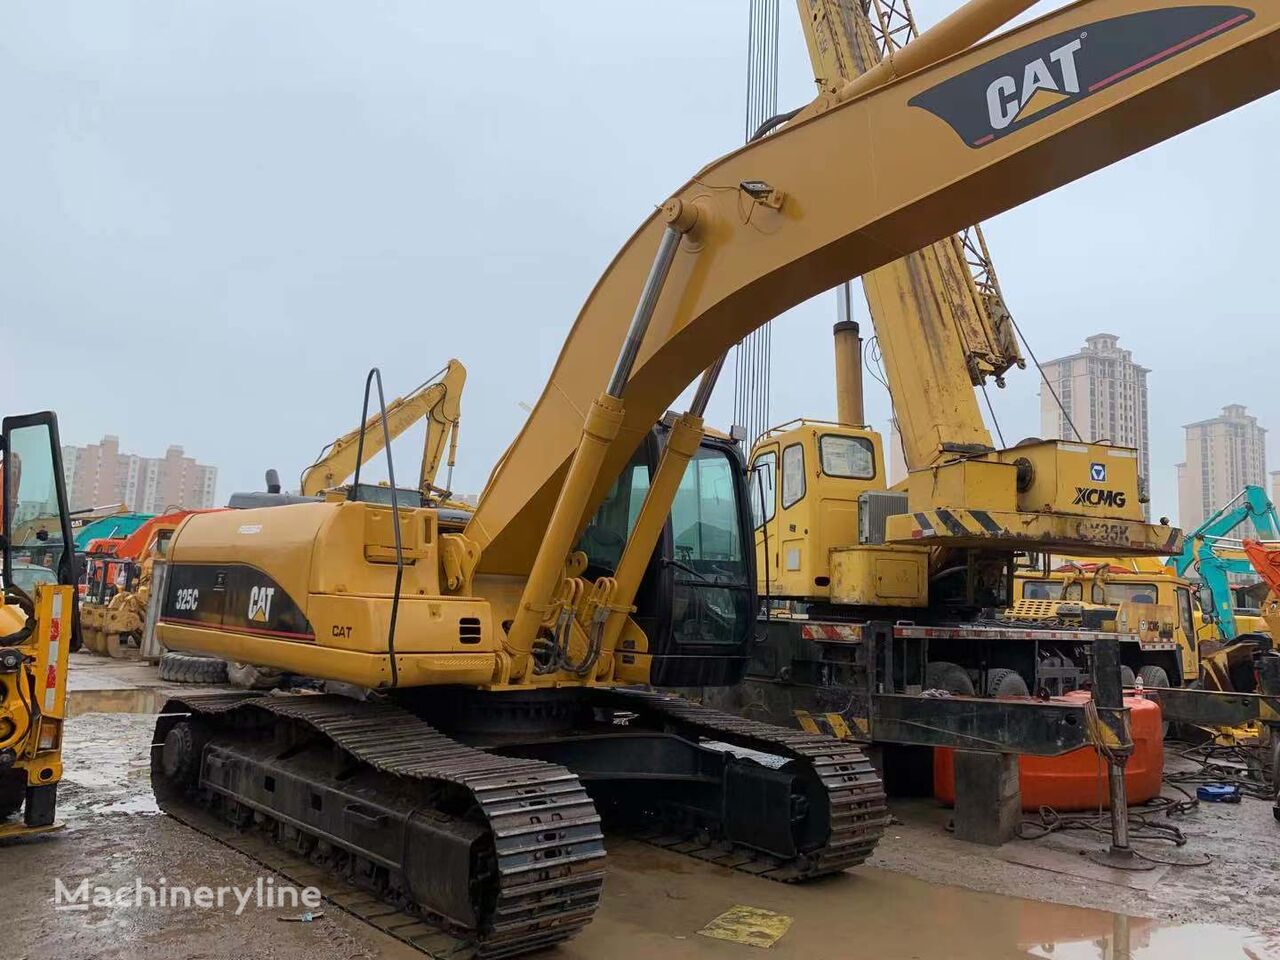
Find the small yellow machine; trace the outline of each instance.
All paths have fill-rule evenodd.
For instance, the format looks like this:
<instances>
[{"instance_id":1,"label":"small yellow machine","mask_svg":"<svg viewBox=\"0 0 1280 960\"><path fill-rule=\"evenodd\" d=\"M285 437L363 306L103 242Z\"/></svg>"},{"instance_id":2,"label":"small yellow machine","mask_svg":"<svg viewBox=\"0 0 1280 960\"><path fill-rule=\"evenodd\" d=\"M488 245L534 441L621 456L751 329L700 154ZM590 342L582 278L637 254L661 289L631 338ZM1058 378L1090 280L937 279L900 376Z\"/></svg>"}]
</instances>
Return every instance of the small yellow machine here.
<instances>
[{"instance_id":1,"label":"small yellow machine","mask_svg":"<svg viewBox=\"0 0 1280 960\"><path fill-rule=\"evenodd\" d=\"M388 404L384 415L379 413L368 423L337 438L325 447L317 461L304 470L300 482L300 490L303 496L316 496L343 483L365 462L374 457L383 449L384 437L393 440L419 420L426 418L427 428L418 486L425 492L448 494L456 457L461 397L467 372L460 361L451 358L442 371L403 397L397 397ZM435 480L448 444L447 474L444 487L435 487Z\"/></svg>"},{"instance_id":2,"label":"small yellow machine","mask_svg":"<svg viewBox=\"0 0 1280 960\"><path fill-rule=\"evenodd\" d=\"M61 755L69 652L78 647L74 556L56 419L51 412L4 418L0 488L3 493L3 598L0 604L0 839L55 829L57 786L63 774ZM12 534L21 526L25 532L16 539Z\"/></svg>"}]
</instances>

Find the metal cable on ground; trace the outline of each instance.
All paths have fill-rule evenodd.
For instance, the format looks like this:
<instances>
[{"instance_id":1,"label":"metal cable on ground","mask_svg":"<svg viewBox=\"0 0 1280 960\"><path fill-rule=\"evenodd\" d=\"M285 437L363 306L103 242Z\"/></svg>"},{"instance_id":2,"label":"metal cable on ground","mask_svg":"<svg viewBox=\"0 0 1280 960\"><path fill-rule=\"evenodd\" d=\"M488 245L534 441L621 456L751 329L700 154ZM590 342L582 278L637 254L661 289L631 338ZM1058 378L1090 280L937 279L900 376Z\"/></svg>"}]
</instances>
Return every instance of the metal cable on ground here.
<instances>
[{"instance_id":1,"label":"metal cable on ground","mask_svg":"<svg viewBox=\"0 0 1280 960\"><path fill-rule=\"evenodd\" d=\"M1062 813L1050 806L1042 805L1038 811L1038 817L1025 819L1017 827L1017 837L1026 840L1037 840L1057 832L1086 831L1112 837L1111 816L1104 803L1103 780L1107 775L1106 764L1119 759L1104 742L1104 738L1096 734L1091 736L1098 756L1098 806L1096 812ZM1169 819L1176 814L1185 814L1198 806L1198 800L1189 792L1166 776L1165 781L1184 796L1184 800L1163 796L1154 797L1144 805L1128 808L1127 815L1129 839L1168 842L1180 848L1187 843L1186 834ZM1140 850L1133 850L1134 856L1151 862L1182 866L1205 866L1213 859L1206 855L1194 861L1164 859ZM1085 703L1085 721L1090 730L1101 732L1101 719L1093 700Z\"/></svg>"},{"instance_id":2,"label":"metal cable on ground","mask_svg":"<svg viewBox=\"0 0 1280 960\"><path fill-rule=\"evenodd\" d=\"M1177 756L1199 764L1195 770L1167 772L1164 780L1173 786L1185 785L1224 784L1236 787L1241 795L1268 801L1275 799L1276 791L1269 783L1263 761L1250 749L1238 746L1218 745L1210 742L1179 752Z\"/></svg>"}]
</instances>

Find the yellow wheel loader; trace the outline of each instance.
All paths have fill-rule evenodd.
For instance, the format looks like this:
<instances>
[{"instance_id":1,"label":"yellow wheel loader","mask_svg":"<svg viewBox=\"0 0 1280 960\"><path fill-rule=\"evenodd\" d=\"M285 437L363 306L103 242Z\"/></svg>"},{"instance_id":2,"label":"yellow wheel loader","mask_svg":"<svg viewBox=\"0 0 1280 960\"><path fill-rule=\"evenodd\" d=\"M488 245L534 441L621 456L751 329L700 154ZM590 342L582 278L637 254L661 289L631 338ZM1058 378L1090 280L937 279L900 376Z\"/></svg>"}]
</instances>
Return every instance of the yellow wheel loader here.
<instances>
[{"instance_id":1,"label":"yellow wheel loader","mask_svg":"<svg viewBox=\"0 0 1280 960\"><path fill-rule=\"evenodd\" d=\"M0 840L55 829L57 786L62 777L62 743L69 651L78 648L77 599L74 553L56 418L48 412L4 418L0 444L3 535L2 601L0 605Z\"/></svg>"}]
</instances>

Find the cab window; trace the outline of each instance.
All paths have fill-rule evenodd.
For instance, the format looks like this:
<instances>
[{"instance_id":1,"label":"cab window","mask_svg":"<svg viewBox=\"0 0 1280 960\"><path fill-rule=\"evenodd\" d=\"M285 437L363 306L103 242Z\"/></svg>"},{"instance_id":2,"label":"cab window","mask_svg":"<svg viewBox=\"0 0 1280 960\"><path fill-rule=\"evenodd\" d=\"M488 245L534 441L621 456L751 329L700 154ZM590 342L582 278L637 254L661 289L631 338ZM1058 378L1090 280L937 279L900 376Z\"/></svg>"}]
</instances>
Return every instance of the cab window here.
<instances>
[{"instance_id":1,"label":"cab window","mask_svg":"<svg viewBox=\"0 0 1280 960\"><path fill-rule=\"evenodd\" d=\"M754 522L754 527L758 529L774 517L776 509L777 455L776 451L767 451L757 456L753 463L753 470L749 484L748 497Z\"/></svg>"},{"instance_id":2,"label":"cab window","mask_svg":"<svg viewBox=\"0 0 1280 960\"><path fill-rule=\"evenodd\" d=\"M872 479L875 475L874 448L872 444L867 438L832 435L824 435L819 440L819 452L822 473L830 477L860 479Z\"/></svg>"},{"instance_id":3,"label":"cab window","mask_svg":"<svg viewBox=\"0 0 1280 960\"><path fill-rule=\"evenodd\" d=\"M1022 597L1027 600L1057 600L1061 598L1062 586L1060 582L1048 580L1032 580L1024 582Z\"/></svg>"},{"instance_id":4,"label":"cab window","mask_svg":"<svg viewBox=\"0 0 1280 960\"><path fill-rule=\"evenodd\" d=\"M1184 587L1179 587L1175 590L1181 625L1189 636L1194 634L1194 624L1191 593L1189 589Z\"/></svg>"},{"instance_id":5,"label":"cab window","mask_svg":"<svg viewBox=\"0 0 1280 960\"><path fill-rule=\"evenodd\" d=\"M794 444L783 450L782 465L782 505L784 509L789 508L802 499L805 493L804 452L801 444Z\"/></svg>"},{"instance_id":6,"label":"cab window","mask_svg":"<svg viewBox=\"0 0 1280 960\"><path fill-rule=\"evenodd\" d=\"M615 571L627 542L633 530L649 486L650 479L648 466L636 456L625 468L611 487L605 499L586 528L577 547L587 554L589 571Z\"/></svg>"},{"instance_id":7,"label":"cab window","mask_svg":"<svg viewBox=\"0 0 1280 960\"><path fill-rule=\"evenodd\" d=\"M1158 589L1154 583L1124 583L1108 582L1106 586L1105 602L1115 604L1125 602L1153 604L1158 602Z\"/></svg>"},{"instance_id":8,"label":"cab window","mask_svg":"<svg viewBox=\"0 0 1280 960\"><path fill-rule=\"evenodd\" d=\"M671 520L676 558L695 569L705 577L711 573L723 575L731 571L736 577L744 571L745 557L740 536L737 510L738 502L734 485L734 465L723 452L700 448L685 470L671 509Z\"/></svg>"}]
</instances>

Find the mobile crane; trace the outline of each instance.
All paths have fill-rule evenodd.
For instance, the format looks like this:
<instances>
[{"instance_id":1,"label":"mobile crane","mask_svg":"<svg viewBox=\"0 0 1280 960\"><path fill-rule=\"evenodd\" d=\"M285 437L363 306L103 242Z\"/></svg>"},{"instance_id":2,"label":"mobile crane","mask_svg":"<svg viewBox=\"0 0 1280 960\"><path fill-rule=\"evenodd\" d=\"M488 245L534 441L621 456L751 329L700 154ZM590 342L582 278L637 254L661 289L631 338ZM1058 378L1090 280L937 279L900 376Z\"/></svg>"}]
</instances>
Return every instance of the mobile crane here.
<instances>
[{"instance_id":1,"label":"mobile crane","mask_svg":"<svg viewBox=\"0 0 1280 960\"><path fill-rule=\"evenodd\" d=\"M57 786L62 777L62 739L66 708L66 686L69 652L79 647L75 558L56 417L48 412L4 418L0 434L0 510L3 526L0 608L0 839L55 830ZM28 539L17 534L23 525L36 532ZM21 811L21 820L11 819Z\"/></svg>"},{"instance_id":2,"label":"mobile crane","mask_svg":"<svg viewBox=\"0 0 1280 960\"><path fill-rule=\"evenodd\" d=\"M676 697L626 687L736 684L752 645L753 577L741 484L698 443L709 390L704 379L685 415L673 418L654 468L627 470L669 404L746 333L802 300L1280 87L1280 12L1268 7L1163 5L1152 0L1087 0L980 44L1031 0L973 0L893 57L819 99L784 128L709 164L647 219L605 270L570 332L546 388L465 522L391 494L374 502L359 482L319 502L189 517L174 535L162 615L166 646L276 667L366 688L370 697L229 695L171 700L157 722L152 781L163 809L193 822L212 817L305 853L422 921L395 931L411 943L450 930L484 956L512 956L563 940L589 921L601 894L603 847L600 817L646 824L721 863L782 880L804 880L862 862L885 825L883 786L859 750L848 742L732 717ZM1022 452L1032 469L996 454L972 467L1019 517L1035 512L1015 495L1044 496L1089 468L1088 455L1049 447ZM1073 541L1085 535L1145 551L1154 532L1088 504L1080 515L1032 522ZM596 577L581 540L607 546L617 565ZM910 540L915 511L885 521L892 538ZM939 467L939 490L964 479L968 461ZM870 131L891 131L873 150L851 150ZM645 578L667 590L657 605L643 602Z\"/></svg>"},{"instance_id":3,"label":"mobile crane","mask_svg":"<svg viewBox=\"0 0 1280 960\"><path fill-rule=\"evenodd\" d=\"M880 711L909 709L905 699L884 700L871 693L906 694L940 686L956 694L1027 695L1031 690L1062 694L1090 681L1093 639L1102 627L1159 622L1155 632L1126 631L1122 655L1138 670L1149 659L1172 660L1177 610L1170 604L1153 617L1134 616L1136 609L1100 611L1054 623L1054 630L1029 630L1014 592L1016 560L1028 553L1159 555L1179 544L1177 530L1143 523L1136 451L1102 444L1026 441L1009 450L997 450L983 421L974 388L1023 363L981 228L972 227L862 277L909 475L906 484L888 488L883 439L865 425L862 398L862 342L856 322L836 324L837 422L802 420L772 429L758 440L749 459L760 483L755 540L760 591L775 600L761 624L766 639L755 651L744 688L706 692L713 703L782 723L791 718L862 739L892 738L908 728ZM861 4L851 0L800 0L801 19L819 88L828 92L909 51L918 33L908 5ZM1006 724L1000 709L972 707L967 722L990 717L980 741L1000 743L1006 729L1023 738L1010 749L1038 749L1025 724ZM1043 604L1034 610L1034 626L1048 626ZM931 737L947 723L936 716L928 725Z\"/></svg>"},{"instance_id":4,"label":"mobile crane","mask_svg":"<svg viewBox=\"0 0 1280 960\"><path fill-rule=\"evenodd\" d=\"M386 408L387 436L393 440L419 420L426 418L427 428L419 479L420 489L442 495L449 493L456 456L461 394L465 383L466 369L460 361L451 358L443 370L405 396L394 399ZM382 449L384 438L381 413L371 423L364 424L334 440L323 449L318 460L302 472L299 491L305 496L316 496L340 484L353 474L358 466L376 456ZM435 487L435 481L447 444L448 450L446 483L443 488ZM359 443L363 432L364 444Z\"/></svg>"}]
</instances>

